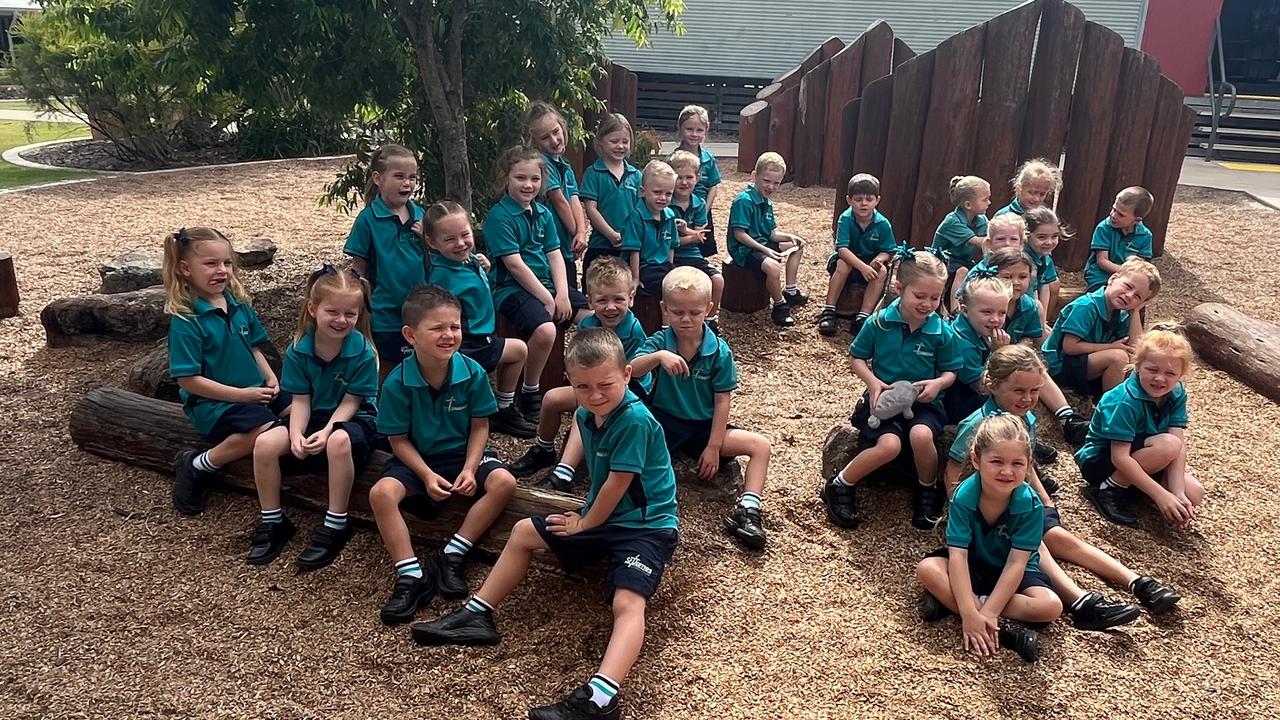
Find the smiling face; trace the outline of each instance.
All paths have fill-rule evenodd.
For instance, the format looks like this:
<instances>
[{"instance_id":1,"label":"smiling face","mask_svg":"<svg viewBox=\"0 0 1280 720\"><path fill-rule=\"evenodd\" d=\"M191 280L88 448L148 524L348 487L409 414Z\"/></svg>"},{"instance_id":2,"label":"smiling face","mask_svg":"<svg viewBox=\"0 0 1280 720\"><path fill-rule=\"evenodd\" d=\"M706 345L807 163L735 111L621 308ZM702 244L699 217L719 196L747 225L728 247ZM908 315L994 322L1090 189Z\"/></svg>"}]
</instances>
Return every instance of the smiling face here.
<instances>
[{"instance_id":1,"label":"smiling face","mask_svg":"<svg viewBox=\"0 0 1280 720\"><path fill-rule=\"evenodd\" d=\"M471 225L466 213L456 212L442 218L435 223L427 240L430 247L443 256L457 262L466 262L469 258L470 254L474 247L474 239Z\"/></svg>"},{"instance_id":2,"label":"smiling face","mask_svg":"<svg viewBox=\"0 0 1280 720\"><path fill-rule=\"evenodd\" d=\"M564 153L567 141L564 127L557 115L549 113L544 115L530 125L529 131L532 142L537 149L545 154L557 157Z\"/></svg>"},{"instance_id":3,"label":"smiling face","mask_svg":"<svg viewBox=\"0 0 1280 720\"><path fill-rule=\"evenodd\" d=\"M523 160L514 164L508 173L507 180L507 193L523 208L529 208L541 190L543 182L543 172L542 163L536 160Z\"/></svg>"},{"instance_id":4,"label":"smiling face","mask_svg":"<svg viewBox=\"0 0 1280 720\"><path fill-rule=\"evenodd\" d=\"M699 148L705 140L709 127L698 115L694 115L687 118L684 122L680 124L679 130L684 148L692 150Z\"/></svg>"},{"instance_id":5,"label":"smiling face","mask_svg":"<svg viewBox=\"0 0 1280 720\"><path fill-rule=\"evenodd\" d=\"M1005 440L994 443L979 455L971 452L971 462L980 475L983 492L1006 498L1018 486L1025 481L1027 469L1030 461L1026 445L1016 440Z\"/></svg>"},{"instance_id":6,"label":"smiling face","mask_svg":"<svg viewBox=\"0 0 1280 720\"><path fill-rule=\"evenodd\" d=\"M363 304L363 294L356 288L353 292L340 292L332 291L318 301L308 301L308 313L315 319L317 336L331 340L341 340L351 333L356 327Z\"/></svg>"},{"instance_id":7,"label":"smiling face","mask_svg":"<svg viewBox=\"0 0 1280 720\"><path fill-rule=\"evenodd\" d=\"M592 310L602 326L611 329L616 329L630 308L633 296L632 291L629 285L624 284L616 286L590 287L590 302Z\"/></svg>"},{"instance_id":8,"label":"smiling face","mask_svg":"<svg viewBox=\"0 0 1280 720\"><path fill-rule=\"evenodd\" d=\"M945 278L927 276L916 279L906 286L895 280L895 287L901 294L900 312L905 320L912 324L922 323L927 316L937 309L945 286Z\"/></svg>"},{"instance_id":9,"label":"smiling face","mask_svg":"<svg viewBox=\"0 0 1280 720\"><path fill-rule=\"evenodd\" d=\"M600 138L600 146L601 154L610 160L617 162L625 160L631 152L632 135L628 130L620 128L609 133Z\"/></svg>"},{"instance_id":10,"label":"smiling face","mask_svg":"<svg viewBox=\"0 0 1280 720\"><path fill-rule=\"evenodd\" d=\"M846 195L846 200L854 215L857 219L864 222L871 219L880 199L879 196L866 194Z\"/></svg>"},{"instance_id":11,"label":"smiling face","mask_svg":"<svg viewBox=\"0 0 1280 720\"><path fill-rule=\"evenodd\" d=\"M1181 379L1185 371L1182 360L1174 356L1157 352L1149 351L1135 366L1139 382L1144 391L1154 399L1160 399L1172 392Z\"/></svg>"},{"instance_id":12,"label":"smiling face","mask_svg":"<svg viewBox=\"0 0 1280 720\"><path fill-rule=\"evenodd\" d=\"M205 299L210 299L220 296L231 278L234 268L233 252L228 242L222 241L193 241L192 246L186 258L179 263L178 271L195 294Z\"/></svg>"},{"instance_id":13,"label":"smiling face","mask_svg":"<svg viewBox=\"0 0 1280 720\"><path fill-rule=\"evenodd\" d=\"M699 293L686 291L666 294L661 304L665 318L678 338L693 339L701 339L705 321L711 306L710 302Z\"/></svg>"},{"instance_id":14,"label":"smiling face","mask_svg":"<svg viewBox=\"0 0 1280 720\"><path fill-rule=\"evenodd\" d=\"M605 363L594 367L586 367L569 365L566 369L578 405L592 413L599 419L603 419L619 405L624 397L631 375L631 365L619 368L609 363Z\"/></svg>"},{"instance_id":15,"label":"smiling face","mask_svg":"<svg viewBox=\"0 0 1280 720\"><path fill-rule=\"evenodd\" d=\"M648 209L656 216L660 215L670 204L677 180L675 178L653 175L644 181L640 190L640 194Z\"/></svg>"},{"instance_id":16,"label":"smiling face","mask_svg":"<svg viewBox=\"0 0 1280 720\"><path fill-rule=\"evenodd\" d=\"M1045 383L1045 375L1041 372L1030 370L1018 370L1003 380L989 382L989 390L997 405L1004 411L1017 416L1024 416L1037 404L1041 390Z\"/></svg>"},{"instance_id":17,"label":"smiling face","mask_svg":"<svg viewBox=\"0 0 1280 720\"><path fill-rule=\"evenodd\" d=\"M972 327L983 337L990 337L994 331L1003 327L1007 314L1007 304L1003 295L992 291L988 290L971 293L962 307L962 311Z\"/></svg>"},{"instance_id":18,"label":"smiling face","mask_svg":"<svg viewBox=\"0 0 1280 720\"><path fill-rule=\"evenodd\" d=\"M767 199L772 197L779 189L782 185L785 174L785 170L764 170L759 172L753 171L751 176L757 190L761 196Z\"/></svg>"},{"instance_id":19,"label":"smiling face","mask_svg":"<svg viewBox=\"0 0 1280 720\"><path fill-rule=\"evenodd\" d=\"M697 182L699 178L699 172L697 167L689 164L685 164L678 167L673 167L676 173L676 179L673 198L682 201L687 201L692 194Z\"/></svg>"},{"instance_id":20,"label":"smiling face","mask_svg":"<svg viewBox=\"0 0 1280 720\"><path fill-rule=\"evenodd\" d=\"M1019 202L1025 210L1037 208L1043 205L1052 188L1051 182L1046 179L1040 178L1031 180L1025 185L1019 185L1017 193Z\"/></svg>"},{"instance_id":21,"label":"smiling face","mask_svg":"<svg viewBox=\"0 0 1280 720\"><path fill-rule=\"evenodd\" d=\"M446 304L427 310L416 326L405 326L402 331L404 337L420 357L436 362L443 362L449 360L460 345L462 337L461 312L457 307Z\"/></svg>"},{"instance_id":22,"label":"smiling face","mask_svg":"<svg viewBox=\"0 0 1280 720\"><path fill-rule=\"evenodd\" d=\"M1012 298L1015 301L1028 291L1031 280L1031 270L1025 263L1018 263L1006 267L999 270L997 274L998 278L1008 281L1013 287L1014 292Z\"/></svg>"},{"instance_id":23,"label":"smiling face","mask_svg":"<svg viewBox=\"0 0 1280 720\"><path fill-rule=\"evenodd\" d=\"M1039 226L1031 233L1029 245L1041 257L1050 256L1061 240L1061 229L1059 224L1044 224Z\"/></svg>"},{"instance_id":24,"label":"smiling face","mask_svg":"<svg viewBox=\"0 0 1280 720\"><path fill-rule=\"evenodd\" d=\"M1110 308L1132 312L1141 308L1151 296L1149 280L1145 275L1129 272L1117 272L1109 278L1103 294Z\"/></svg>"},{"instance_id":25,"label":"smiling face","mask_svg":"<svg viewBox=\"0 0 1280 720\"><path fill-rule=\"evenodd\" d=\"M412 157L394 156L387 160L384 172L374 172L372 176L373 183L377 187L383 203L392 209L397 209L405 205L417 187L418 179L417 163Z\"/></svg>"}]
</instances>

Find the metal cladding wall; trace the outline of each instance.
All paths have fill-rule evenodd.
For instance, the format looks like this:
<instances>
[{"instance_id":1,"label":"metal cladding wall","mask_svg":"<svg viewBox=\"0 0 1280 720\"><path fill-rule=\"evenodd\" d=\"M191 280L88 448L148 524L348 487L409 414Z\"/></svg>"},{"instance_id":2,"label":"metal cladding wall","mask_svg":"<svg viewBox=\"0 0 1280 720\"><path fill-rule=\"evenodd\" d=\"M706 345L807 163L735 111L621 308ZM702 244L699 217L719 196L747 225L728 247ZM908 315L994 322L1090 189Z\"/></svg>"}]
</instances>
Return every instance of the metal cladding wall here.
<instances>
[{"instance_id":1,"label":"metal cladding wall","mask_svg":"<svg viewBox=\"0 0 1280 720\"><path fill-rule=\"evenodd\" d=\"M610 58L634 71L745 78L772 78L798 64L814 47L833 35L850 42L877 20L885 20L916 53L928 51L952 35L1021 4L1012 0L852 0L842 3L795 0L788 2L769 0L689 0L682 19L687 33L678 37L664 31L654 34L651 47L638 48L625 36L610 38L605 46ZM1142 27L1148 0L1077 0L1073 2L1088 19L1116 31L1128 46L1137 47L1142 38Z\"/></svg>"}]
</instances>

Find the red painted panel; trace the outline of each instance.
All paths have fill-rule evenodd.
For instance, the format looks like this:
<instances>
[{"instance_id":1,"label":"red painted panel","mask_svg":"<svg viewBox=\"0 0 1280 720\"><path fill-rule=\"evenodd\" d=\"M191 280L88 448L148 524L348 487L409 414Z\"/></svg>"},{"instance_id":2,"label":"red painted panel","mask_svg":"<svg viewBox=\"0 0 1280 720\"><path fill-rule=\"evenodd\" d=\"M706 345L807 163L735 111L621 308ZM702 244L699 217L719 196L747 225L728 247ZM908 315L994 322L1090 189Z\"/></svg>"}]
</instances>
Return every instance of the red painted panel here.
<instances>
[{"instance_id":1,"label":"red painted panel","mask_svg":"<svg viewBox=\"0 0 1280 720\"><path fill-rule=\"evenodd\" d=\"M1187 96L1199 96L1204 94L1207 82L1207 62L1212 46L1214 22L1222 8L1223 0L1148 0L1148 10L1142 37L1142 50L1158 59L1161 73L1175 81Z\"/></svg>"}]
</instances>

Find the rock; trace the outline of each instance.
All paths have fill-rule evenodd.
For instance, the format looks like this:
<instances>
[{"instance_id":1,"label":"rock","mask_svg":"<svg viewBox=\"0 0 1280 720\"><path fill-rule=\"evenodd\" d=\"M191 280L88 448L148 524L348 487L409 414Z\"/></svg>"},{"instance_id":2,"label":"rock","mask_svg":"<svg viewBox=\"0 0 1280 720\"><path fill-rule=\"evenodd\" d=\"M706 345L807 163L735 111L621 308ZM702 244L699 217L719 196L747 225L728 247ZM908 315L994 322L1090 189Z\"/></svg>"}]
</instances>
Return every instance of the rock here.
<instances>
[{"instance_id":1,"label":"rock","mask_svg":"<svg viewBox=\"0 0 1280 720\"><path fill-rule=\"evenodd\" d=\"M169 373L169 358L167 341L161 341L138 359L130 369L124 387L132 392L149 397L174 402L180 402L179 387ZM268 343L258 346L279 378L283 359L273 344Z\"/></svg>"},{"instance_id":2,"label":"rock","mask_svg":"<svg viewBox=\"0 0 1280 720\"><path fill-rule=\"evenodd\" d=\"M822 447L822 478L829 478L845 467L854 455L858 444L858 432L848 424L842 424L833 427L827 435Z\"/></svg>"},{"instance_id":3,"label":"rock","mask_svg":"<svg viewBox=\"0 0 1280 720\"><path fill-rule=\"evenodd\" d=\"M858 431L845 422L833 427L828 433L824 441L822 451L822 477L824 482L845 467L857 452L861 451L863 447ZM905 483L909 486L916 481L917 474L909 445L893 460L865 478L863 483L867 485L901 484ZM945 448L949 446L948 427L939 440L942 444L937 446L939 461L939 473L946 459ZM952 429L951 436L955 436Z\"/></svg>"},{"instance_id":4,"label":"rock","mask_svg":"<svg viewBox=\"0 0 1280 720\"><path fill-rule=\"evenodd\" d=\"M115 258L99 266L99 272L102 278L100 293L111 294L132 291L163 284L162 267L161 260L141 252L131 251Z\"/></svg>"},{"instance_id":5,"label":"rock","mask_svg":"<svg viewBox=\"0 0 1280 720\"><path fill-rule=\"evenodd\" d=\"M49 347L60 347L97 341L104 339L135 342L152 341L166 336L170 317L164 313L165 292L163 286L114 294L102 294L55 300L41 311L41 322L45 329Z\"/></svg>"},{"instance_id":6,"label":"rock","mask_svg":"<svg viewBox=\"0 0 1280 720\"><path fill-rule=\"evenodd\" d=\"M236 243L235 254L241 268L260 268L271 264L277 251L277 245L268 238L256 237L248 240Z\"/></svg>"},{"instance_id":7,"label":"rock","mask_svg":"<svg viewBox=\"0 0 1280 720\"><path fill-rule=\"evenodd\" d=\"M737 459L730 459L723 461L718 473L709 481L703 481L699 476L699 464L697 459L688 457L682 454L674 454L673 459L673 469L678 483L693 482L705 485L735 497L742 490L743 476L741 465Z\"/></svg>"}]
</instances>

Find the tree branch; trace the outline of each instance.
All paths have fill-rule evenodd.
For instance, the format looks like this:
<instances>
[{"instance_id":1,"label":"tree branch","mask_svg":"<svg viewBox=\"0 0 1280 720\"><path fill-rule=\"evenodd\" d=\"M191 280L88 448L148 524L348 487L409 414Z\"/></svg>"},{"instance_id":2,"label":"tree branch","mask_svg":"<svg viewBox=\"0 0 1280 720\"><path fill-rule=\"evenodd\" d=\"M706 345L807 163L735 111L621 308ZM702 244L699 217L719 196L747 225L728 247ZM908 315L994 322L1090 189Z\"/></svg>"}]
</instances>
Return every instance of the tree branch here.
<instances>
[{"instance_id":1,"label":"tree branch","mask_svg":"<svg viewBox=\"0 0 1280 720\"><path fill-rule=\"evenodd\" d=\"M461 113L464 106L464 82L462 56L462 43L468 10L468 0L454 0L453 9L448 39L448 56L446 92L451 95L458 112Z\"/></svg>"}]
</instances>

